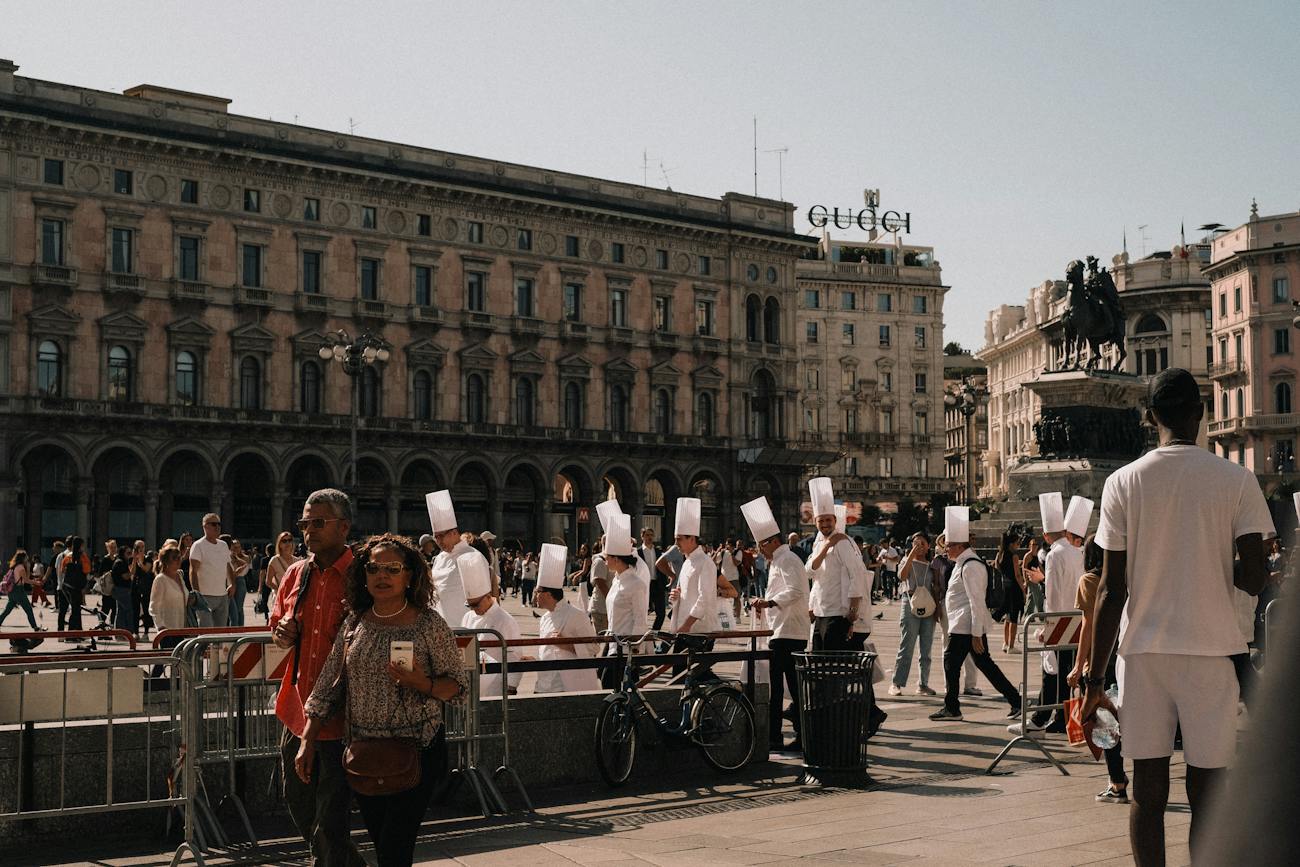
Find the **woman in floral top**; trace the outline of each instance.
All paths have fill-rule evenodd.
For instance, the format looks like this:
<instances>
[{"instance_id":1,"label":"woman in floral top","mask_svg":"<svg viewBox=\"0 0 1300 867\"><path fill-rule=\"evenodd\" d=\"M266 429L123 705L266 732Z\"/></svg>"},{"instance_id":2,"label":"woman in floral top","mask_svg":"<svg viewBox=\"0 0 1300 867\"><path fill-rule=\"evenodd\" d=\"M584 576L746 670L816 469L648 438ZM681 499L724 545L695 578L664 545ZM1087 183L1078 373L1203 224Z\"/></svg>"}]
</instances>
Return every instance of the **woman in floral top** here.
<instances>
[{"instance_id":1,"label":"woman in floral top","mask_svg":"<svg viewBox=\"0 0 1300 867\"><path fill-rule=\"evenodd\" d=\"M356 795L364 823L375 846L380 867L412 864L416 836L433 790L448 772L441 703L462 701L469 682L452 631L433 607L435 596L428 565L410 539L392 534L369 537L356 553L344 590L349 614L305 708L308 720L294 769L308 783L315 761L315 739L325 721L341 711L347 714L350 739L410 738L421 746L421 779L413 790L385 796ZM413 643L412 670L407 670L390 661L390 642L405 641ZM347 642L346 672L342 661Z\"/></svg>"}]
</instances>

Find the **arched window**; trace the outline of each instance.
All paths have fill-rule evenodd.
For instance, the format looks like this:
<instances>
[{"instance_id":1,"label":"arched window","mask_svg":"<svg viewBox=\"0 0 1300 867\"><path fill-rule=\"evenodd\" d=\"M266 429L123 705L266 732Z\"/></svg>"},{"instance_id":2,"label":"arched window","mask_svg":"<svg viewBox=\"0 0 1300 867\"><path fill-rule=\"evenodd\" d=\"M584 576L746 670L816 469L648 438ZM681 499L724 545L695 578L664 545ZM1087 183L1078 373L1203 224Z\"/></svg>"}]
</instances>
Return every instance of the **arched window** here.
<instances>
[{"instance_id":1,"label":"arched window","mask_svg":"<svg viewBox=\"0 0 1300 867\"><path fill-rule=\"evenodd\" d=\"M654 407L654 431L659 434L672 434L672 404L670 392L666 389L660 389L655 392Z\"/></svg>"},{"instance_id":2,"label":"arched window","mask_svg":"<svg viewBox=\"0 0 1300 867\"><path fill-rule=\"evenodd\" d=\"M750 294L746 299L745 321L746 327L746 340L750 342L759 342L761 338L762 313L761 308L761 303L757 295Z\"/></svg>"},{"instance_id":3,"label":"arched window","mask_svg":"<svg viewBox=\"0 0 1300 867\"><path fill-rule=\"evenodd\" d=\"M300 368L300 412L308 414L318 414L321 410L321 369L317 362L308 360L303 362Z\"/></svg>"},{"instance_id":4,"label":"arched window","mask_svg":"<svg viewBox=\"0 0 1300 867\"><path fill-rule=\"evenodd\" d=\"M776 425L775 384L772 376L767 370L760 370L755 373L751 383L752 389L749 402L750 410L750 432L755 439L764 440L777 435Z\"/></svg>"},{"instance_id":5,"label":"arched window","mask_svg":"<svg viewBox=\"0 0 1300 867\"><path fill-rule=\"evenodd\" d=\"M1230 418L1230 405L1228 392L1226 390L1221 393L1221 418L1225 419Z\"/></svg>"},{"instance_id":6,"label":"arched window","mask_svg":"<svg viewBox=\"0 0 1300 867\"><path fill-rule=\"evenodd\" d=\"M616 384L611 387L610 394L610 414L609 427L611 431L624 432L628 431L628 399L627 392L624 386L620 384Z\"/></svg>"},{"instance_id":7,"label":"arched window","mask_svg":"<svg viewBox=\"0 0 1300 867\"><path fill-rule=\"evenodd\" d=\"M39 344L37 358L37 384L38 392L41 396L58 397L62 395L63 366L62 350L56 342L46 340Z\"/></svg>"},{"instance_id":8,"label":"arched window","mask_svg":"<svg viewBox=\"0 0 1300 867\"><path fill-rule=\"evenodd\" d=\"M1285 382L1278 382L1274 388L1275 406L1275 412L1279 414L1288 414L1292 412L1292 389L1289 383Z\"/></svg>"},{"instance_id":9,"label":"arched window","mask_svg":"<svg viewBox=\"0 0 1300 867\"><path fill-rule=\"evenodd\" d=\"M240 363L240 407L246 410L258 410L262 408L262 374L261 365L257 358L247 355Z\"/></svg>"},{"instance_id":10,"label":"arched window","mask_svg":"<svg viewBox=\"0 0 1300 867\"><path fill-rule=\"evenodd\" d=\"M413 409L414 417L419 420L433 420L433 378L426 370L419 370L414 374L412 387Z\"/></svg>"},{"instance_id":11,"label":"arched window","mask_svg":"<svg viewBox=\"0 0 1300 867\"><path fill-rule=\"evenodd\" d=\"M196 356L190 351L182 350L177 353L175 363L175 395L177 402L183 405L191 406L198 404L199 388L199 376Z\"/></svg>"},{"instance_id":12,"label":"arched window","mask_svg":"<svg viewBox=\"0 0 1300 867\"><path fill-rule=\"evenodd\" d=\"M480 424L486 422L486 392L483 377L479 374L473 373L468 376L466 383L466 422Z\"/></svg>"},{"instance_id":13,"label":"arched window","mask_svg":"<svg viewBox=\"0 0 1300 867\"><path fill-rule=\"evenodd\" d=\"M1146 313L1138 321L1134 330L1134 334L1151 333L1163 333L1169 330L1164 321L1157 315L1153 313Z\"/></svg>"},{"instance_id":14,"label":"arched window","mask_svg":"<svg viewBox=\"0 0 1300 867\"><path fill-rule=\"evenodd\" d=\"M583 427L584 419L584 399L581 385L575 381L571 381L565 385L564 402L564 419L565 427L570 430L576 430Z\"/></svg>"},{"instance_id":15,"label":"arched window","mask_svg":"<svg viewBox=\"0 0 1300 867\"><path fill-rule=\"evenodd\" d=\"M1244 389L1238 388L1236 391L1236 414L1239 418L1244 417Z\"/></svg>"},{"instance_id":16,"label":"arched window","mask_svg":"<svg viewBox=\"0 0 1300 867\"><path fill-rule=\"evenodd\" d=\"M764 305L763 320L764 342L775 345L780 343L780 303L775 297L769 297Z\"/></svg>"},{"instance_id":17,"label":"arched window","mask_svg":"<svg viewBox=\"0 0 1300 867\"><path fill-rule=\"evenodd\" d=\"M381 412L381 381L379 371L372 366L367 366L362 369L360 376L359 412L361 416L369 418L378 418Z\"/></svg>"},{"instance_id":18,"label":"arched window","mask_svg":"<svg viewBox=\"0 0 1300 867\"><path fill-rule=\"evenodd\" d=\"M532 380L527 377L520 377L516 380L515 393L515 423L524 427L531 427L535 424L534 399L534 388Z\"/></svg>"},{"instance_id":19,"label":"arched window","mask_svg":"<svg viewBox=\"0 0 1300 867\"><path fill-rule=\"evenodd\" d=\"M709 437L714 435L714 412L712 396L707 392L700 392L696 399L696 414L695 422L696 434L703 437Z\"/></svg>"},{"instance_id":20,"label":"arched window","mask_svg":"<svg viewBox=\"0 0 1300 867\"><path fill-rule=\"evenodd\" d=\"M130 350L124 346L118 345L112 347L109 352L108 363L108 399L114 401L130 401L132 397L132 358Z\"/></svg>"}]
</instances>

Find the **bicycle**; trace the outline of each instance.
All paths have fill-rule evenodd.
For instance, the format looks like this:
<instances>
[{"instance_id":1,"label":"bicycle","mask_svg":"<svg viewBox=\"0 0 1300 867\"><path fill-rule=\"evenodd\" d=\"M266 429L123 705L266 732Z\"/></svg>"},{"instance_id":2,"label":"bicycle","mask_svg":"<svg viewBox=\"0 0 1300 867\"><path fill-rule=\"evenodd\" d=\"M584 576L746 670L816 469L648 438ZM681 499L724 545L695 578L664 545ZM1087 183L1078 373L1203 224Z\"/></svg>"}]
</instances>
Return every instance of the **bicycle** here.
<instances>
[{"instance_id":1,"label":"bicycle","mask_svg":"<svg viewBox=\"0 0 1300 867\"><path fill-rule=\"evenodd\" d=\"M697 664L692 657L707 649L710 639L704 636L665 633L651 630L639 639L616 637L620 657L625 663L621 686L606 697L595 726L595 743L598 768L608 786L620 786L630 777L635 760L639 731L645 721L649 721L653 733L663 740L696 746L710 765L721 771L734 771L744 766L753 755L757 743L753 705L736 684L719 679L705 666ZM650 638L675 640L686 649L687 669L680 700L681 715L676 722L660 716L651 706L639 686L634 648Z\"/></svg>"}]
</instances>

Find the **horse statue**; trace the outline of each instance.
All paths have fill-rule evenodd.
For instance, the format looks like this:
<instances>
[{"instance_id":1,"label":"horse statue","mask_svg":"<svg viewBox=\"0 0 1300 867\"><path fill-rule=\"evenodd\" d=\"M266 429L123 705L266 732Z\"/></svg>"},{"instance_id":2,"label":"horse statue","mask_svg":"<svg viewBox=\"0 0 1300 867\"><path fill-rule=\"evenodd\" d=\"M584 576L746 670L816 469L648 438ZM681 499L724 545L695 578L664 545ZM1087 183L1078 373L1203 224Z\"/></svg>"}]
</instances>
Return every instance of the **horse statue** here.
<instances>
[{"instance_id":1,"label":"horse statue","mask_svg":"<svg viewBox=\"0 0 1300 867\"><path fill-rule=\"evenodd\" d=\"M1113 280L1106 269L1097 270L1097 259L1088 256L1089 273L1085 283L1085 264L1078 260L1070 261L1066 271L1069 305L1062 318L1065 336L1064 368L1079 369L1082 363L1087 370L1094 370L1102 359L1102 348L1107 344L1114 344L1118 351L1118 361L1109 369L1119 372L1126 357L1123 309ZM1085 364L1083 357L1086 343L1091 351Z\"/></svg>"}]
</instances>

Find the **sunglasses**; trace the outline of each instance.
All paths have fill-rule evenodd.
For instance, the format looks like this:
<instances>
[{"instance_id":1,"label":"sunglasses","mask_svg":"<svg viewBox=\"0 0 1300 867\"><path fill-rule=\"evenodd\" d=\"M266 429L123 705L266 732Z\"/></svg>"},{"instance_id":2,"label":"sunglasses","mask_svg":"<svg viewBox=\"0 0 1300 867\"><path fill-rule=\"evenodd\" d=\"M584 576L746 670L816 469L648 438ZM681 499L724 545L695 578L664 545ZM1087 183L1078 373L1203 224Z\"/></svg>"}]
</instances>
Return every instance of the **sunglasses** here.
<instances>
[{"instance_id":1,"label":"sunglasses","mask_svg":"<svg viewBox=\"0 0 1300 867\"><path fill-rule=\"evenodd\" d=\"M303 519L295 522L297 527L300 531L305 531L309 529L316 530L323 529L327 523L342 520L338 518L315 518L311 519Z\"/></svg>"},{"instance_id":2,"label":"sunglasses","mask_svg":"<svg viewBox=\"0 0 1300 867\"><path fill-rule=\"evenodd\" d=\"M365 571L368 575L379 575L381 572L394 577L400 575L406 568L405 564L401 563L383 563L367 562L364 567Z\"/></svg>"}]
</instances>

